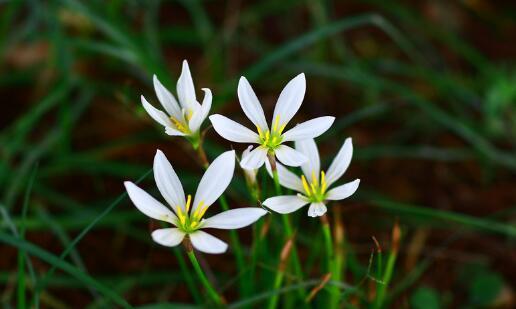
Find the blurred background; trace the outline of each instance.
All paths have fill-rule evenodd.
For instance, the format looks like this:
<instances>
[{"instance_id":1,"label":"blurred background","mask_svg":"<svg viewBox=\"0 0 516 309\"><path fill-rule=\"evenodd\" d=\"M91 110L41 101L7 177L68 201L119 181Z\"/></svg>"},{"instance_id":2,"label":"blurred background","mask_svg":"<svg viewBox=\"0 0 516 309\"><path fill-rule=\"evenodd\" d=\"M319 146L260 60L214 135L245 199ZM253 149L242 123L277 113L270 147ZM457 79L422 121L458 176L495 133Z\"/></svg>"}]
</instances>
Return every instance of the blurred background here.
<instances>
[{"instance_id":1,"label":"blurred background","mask_svg":"<svg viewBox=\"0 0 516 309\"><path fill-rule=\"evenodd\" d=\"M0 1L0 92L2 99L0 118L0 300L4 308L110 308L121 297L134 306L167 303L175 309L181 304L203 304L200 285L188 279L182 247L172 251L152 243L149 232L158 226L136 210L124 195L123 180L141 180L141 186L158 197L150 170L156 148L162 149L173 163L189 192L193 192L203 171L186 140L169 137L142 109L139 99L141 93L157 106L152 86L153 73L174 93L183 58L189 61L197 91L206 86L214 92L213 112L221 113L250 126L236 99L237 80L242 74L250 80L269 118L283 85L301 71L307 75L307 94L295 121L300 122L317 116L330 115L338 117L332 129L318 139L324 164L328 164L347 137L352 137L356 153L344 181L361 178L358 195L329 207L329 218L336 218L344 230L347 267L343 281L359 290L350 289L343 308L368 308L379 280L374 274L380 249L386 257L395 250L396 260L386 295L385 308L514 308L516 275L516 66L516 7L512 1L309 1L178 0L174 1ZM267 296L281 242L270 239L271 256L258 262L256 288L252 295L242 295L237 288L240 277L231 251L225 255L201 257L229 302L236 305L254 296L260 299L247 303L258 308ZM292 216L298 229L298 249L309 278L321 278L324 273L318 261L323 246L318 220L306 217L304 209ZM237 171L228 196L232 208L251 204L241 171ZM242 151L242 145L230 145L211 129L206 132L206 150L211 159L229 147ZM238 234L243 244L249 248L254 234L250 227ZM402 236L393 246L392 229L398 223ZM272 235L278 231L277 216L273 217ZM270 180L262 173L264 186Z\"/></svg>"}]
</instances>

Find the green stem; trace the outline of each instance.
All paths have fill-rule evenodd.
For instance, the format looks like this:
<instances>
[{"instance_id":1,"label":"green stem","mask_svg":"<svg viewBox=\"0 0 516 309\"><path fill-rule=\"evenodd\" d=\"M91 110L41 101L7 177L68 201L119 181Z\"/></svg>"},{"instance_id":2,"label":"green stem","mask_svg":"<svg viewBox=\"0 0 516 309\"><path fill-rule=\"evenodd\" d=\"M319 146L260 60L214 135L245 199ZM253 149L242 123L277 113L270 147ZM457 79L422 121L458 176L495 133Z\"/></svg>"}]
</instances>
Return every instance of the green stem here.
<instances>
[{"instance_id":1,"label":"green stem","mask_svg":"<svg viewBox=\"0 0 516 309\"><path fill-rule=\"evenodd\" d=\"M246 268L246 264L242 248L240 244L239 238L237 232L234 230L229 230L231 246L234 252L236 260L239 273L240 274L244 272ZM221 206L224 211L229 210L229 206L227 200L223 194L219 199ZM249 288L249 282L246 280L240 280L242 293L246 293Z\"/></svg>"},{"instance_id":2,"label":"green stem","mask_svg":"<svg viewBox=\"0 0 516 309\"><path fill-rule=\"evenodd\" d=\"M223 305L224 303L221 297L220 296L212 286L205 275L193 251L194 250L189 250L187 253L190 260L193 266L195 271L201 282L204 286L208 294L215 304L219 305Z\"/></svg>"},{"instance_id":3,"label":"green stem","mask_svg":"<svg viewBox=\"0 0 516 309\"><path fill-rule=\"evenodd\" d=\"M382 280L383 281L377 293L375 308L378 309L383 307L383 305L388 285L392 277L393 272L395 263L397 256L397 252L391 251L389 255L387 260L385 272L384 272Z\"/></svg>"},{"instance_id":4,"label":"green stem","mask_svg":"<svg viewBox=\"0 0 516 309\"><path fill-rule=\"evenodd\" d=\"M280 290L282 283L284 275L284 272L282 271L278 271L276 274L273 286L273 291L277 291ZM278 292L277 294L276 292L270 299L268 305L268 309L272 309L276 308L278 302L279 296Z\"/></svg>"},{"instance_id":5,"label":"green stem","mask_svg":"<svg viewBox=\"0 0 516 309\"><path fill-rule=\"evenodd\" d=\"M300 260L296 249L295 242L292 246L292 257L294 266L294 270L297 280L302 280L303 276ZM282 192L279 180L279 176L275 164L270 164L273 168L272 170L275 187L276 195L282 195ZM288 238L292 237L294 233L288 215L282 215L283 226ZM304 289L300 289L299 292L302 299L306 299L306 293Z\"/></svg>"},{"instance_id":6,"label":"green stem","mask_svg":"<svg viewBox=\"0 0 516 309\"><path fill-rule=\"evenodd\" d=\"M280 187L279 177L277 169L273 169L273 173L274 183L277 196L282 194L281 185Z\"/></svg>"},{"instance_id":7,"label":"green stem","mask_svg":"<svg viewBox=\"0 0 516 309\"><path fill-rule=\"evenodd\" d=\"M331 273L331 277L332 281L336 282L340 282L340 271L342 263L341 259L337 260L335 257L333 246L333 242L331 229L327 218L325 214L321 219L327 258L326 264L328 273ZM330 289L330 293L329 308L338 308L340 297L340 293L338 285L332 285Z\"/></svg>"},{"instance_id":8,"label":"green stem","mask_svg":"<svg viewBox=\"0 0 516 309\"><path fill-rule=\"evenodd\" d=\"M179 264L180 270L185 279L186 285L191 293L194 299L197 303L202 303L202 297L199 292L199 291L195 285L194 278L193 278L191 273L188 268L186 261L182 252L183 251L178 249L181 249L177 247L172 249L176 257Z\"/></svg>"},{"instance_id":9,"label":"green stem","mask_svg":"<svg viewBox=\"0 0 516 309\"><path fill-rule=\"evenodd\" d=\"M235 254L236 261L239 273L240 274L244 272L246 268L246 264L242 248L240 244L239 238L237 232L234 230L229 230L231 246ZM196 144L192 143L194 150L196 150L202 165L205 170L209 167L209 161L203 146L204 134L199 134ZM219 199L222 209L225 211L229 210L229 205L224 195L221 195ZM241 290L244 294L248 291L250 283L245 280L240 280Z\"/></svg>"}]
</instances>

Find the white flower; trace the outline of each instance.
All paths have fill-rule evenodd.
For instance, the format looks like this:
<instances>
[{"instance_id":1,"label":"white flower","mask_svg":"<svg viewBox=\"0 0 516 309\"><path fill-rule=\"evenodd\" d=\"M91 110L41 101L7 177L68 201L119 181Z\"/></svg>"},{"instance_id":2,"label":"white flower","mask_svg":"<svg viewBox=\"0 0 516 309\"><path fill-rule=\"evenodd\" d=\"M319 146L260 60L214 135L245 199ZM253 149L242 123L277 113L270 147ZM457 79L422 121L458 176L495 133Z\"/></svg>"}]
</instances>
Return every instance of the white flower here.
<instances>
[{"instance_id":1,"label":"white flower","mask_svg":"<svg viewBox=\"0 0 516 309\"><path fill-rule=\"evenodd\" d=\"M194 85L187 61L184 59L181 74L177 82L177 93L179 100L179 104L176 99L161 83L155 75L153 77L154 88L159 101L166 112L157 109L148 102L142 94L141 101L145 110L154 120L165 127L165 131L168 135L175 136L179 136L196 137L198 134L203 121L207 118L212 102L212 94L210 89L206 88L202 88L205 94L202 105L197 101Z\"/></svg>"},{"instance_id":2,"label":"white flower","mask_svg":"<svg viewBox=\"0 0 516 309\"><path fill-rule=\"evenodd\" d=\"M348 167L352 158L353 148L351 138L347 138L326 173L320 170L320 160L317 147L313 139L309 139L301 141L296 141L295 145L296 149L308 157L308 161L301 166L304 175L301 178L280 164L277 165L278 175L280 184L285 187L300 192L296 195L286 195L269 198L262 203L274 211L284 214L293 212L310 203L308 215L312 217L322 216L327 210L325 203L330 200L341 200L353 195L358 188L360 182L359 178L353 181L328 190L344 173ZM272 175L270 164L266 164L267 169Z\"/></svg>"},{"instance_id":3,"label":"white flower","mask_svg":"<svg viewBox=\"0 0 516 309\"><path fill-rule=\"evenodd\" d=\"M305 95L306 85L305 75L302 73L291 80L282 91L277 101L270 130L266 121L264 113L259 101L251 86L245 77L241 77L238 86L238 95L241 107L246 115L257 128L257 133L222 115L216 114L209 117L212 124L217 133L226 139L234 142L259 144L260 145L243 158L241 164L245 169L256 169L261 167L266 159L267 155L275 155L279 161L286 165L293 166L299 166L307 160L304 155L290 147L283 144L284 142L293 141L317 137L326 131L332 124L335 118L329 116L316 118L302 123L284 133L285 127L299 109Z\"/></svg>"},{"instance_id":4,"label":"white flower","mask_svg":"<svg viewBox=\"0 0 516 309\"><path fill-rule=\"evenodd\" d=\"M156 183L161 194L171 208L168 208L130 181L124 183L129 196L136 207L144 214L154 219L170 223L176 227L155 230L152 234L153 240L159 244L172 247L180 244L187 234L193 246L199 251L216 254L225 252L228 244L201 230L206 228L227 229L238 229L251 224L267 213L264 209L256 207L241 208L225 211L209 218L202 219L210 205L214 203L226 189L232 179L235 165L235 151L229 151L222 154L208 167L199 184L193 202L190 194L186 199L181 183L172 166L162 152L158 150L155 156L153 170Z\"/></svg>"}]
</instances>

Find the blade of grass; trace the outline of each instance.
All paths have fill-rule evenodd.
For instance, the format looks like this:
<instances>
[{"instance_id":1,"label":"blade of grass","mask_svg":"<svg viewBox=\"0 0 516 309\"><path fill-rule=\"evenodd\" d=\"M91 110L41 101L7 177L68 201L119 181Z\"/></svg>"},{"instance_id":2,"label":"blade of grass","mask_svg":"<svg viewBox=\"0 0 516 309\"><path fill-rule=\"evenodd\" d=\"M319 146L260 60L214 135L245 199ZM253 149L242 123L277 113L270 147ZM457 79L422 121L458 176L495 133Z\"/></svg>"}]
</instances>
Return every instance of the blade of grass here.
<instances>
[{"instance_id":1,"label":"blade of grass","mask_svg":"<svg viewBox=\"0 0 516 309\"><path fill-rule=\"evenodd\" d=\"M89 231L110 212L117 206L127 197L127 193L125 192L120 195L102 212L86 227L79 234L64 250L59 257L62 262L68 255ZM57 267L55 263L45 274L38 283L35 288L35 298L37 298L38 293L45 288L47 278L52 276L55 271ZM152 173L152 168L136 181L136 184L140 182Z\"/></svg>"},{"instance_id":2,"label":"blade of grass","mask_svg":"<svg viewBox=\"0 0 516 309\"><path fill-rule=\"evenodd\" d=\"M420 57L410 42L404 38L396 28L380 15L374 14L365 14L342 19L310 32L299 37L283 45L274 51L270 52L261 60L245 70L243 75L252 80L263 74L268 69L274 65L302 49L328 37L335 35L341 32L363 26L370 25L377 27L388 35L412 58L419 59Z\"/></svg>"},{"instance_id":3,"label":"blade of grass","mask_svg":"<svg viewBox=\"0 0 516 309\"><path fill-rule=\"evenodd\" d=\"M64 261L58 257L39 247L31 243L19 238L11 236L1 231L0 232L0 242L10 245L26 252L29 254L36 256L42 260L52 265L53 267L58 268L73 276L85 284L94 288L106 296L121 307L126 308L133 308L122 297L115 293L108 287L102 284L78 269L74 266Z\"/></svg>"},{"instance_id":4,"label":"blade of grass","mask_svg":"<svg viewBox=\"0 0 516 309\"><path fill-rule=\"evenodd\" d=\"M26 309L26 294L25 271L25 264L26 252L19 249L17 258L18 262L18 303L17 301L18 308ZM38 167L37 163L33 168L33 170L30 176L25 193L23 202L21 218L21 224L19 230L19 237L24 240L25 234L25 227L24 222L27 215L29 203L33 184L37 173Z\"/></svg>"},{"instance_id":5,"label":"blade of grass","mask_svg":"<svg viewBox=\"0 0 516 309\"><path fill-rule=\"evenodd\" d=\"M467 227L487 232L497 233L512 238L516 238L516 226L499 222L489 219L478 218L454 212L419 206L411 204L397 202L384 197L379 197L376 195L372 195L370 201L373 205L386 210L392 211L398 214L404 214L423 217L431 219L460 224Z\"/></svg>"}]
</instances>

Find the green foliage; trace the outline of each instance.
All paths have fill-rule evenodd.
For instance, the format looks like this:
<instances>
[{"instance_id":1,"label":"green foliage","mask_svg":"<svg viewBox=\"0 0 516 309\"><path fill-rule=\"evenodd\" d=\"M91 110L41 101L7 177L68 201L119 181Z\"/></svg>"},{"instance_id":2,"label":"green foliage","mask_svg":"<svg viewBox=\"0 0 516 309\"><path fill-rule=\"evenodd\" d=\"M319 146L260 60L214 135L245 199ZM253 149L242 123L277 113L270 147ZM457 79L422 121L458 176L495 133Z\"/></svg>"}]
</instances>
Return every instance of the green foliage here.
<instances>
[{"instance_id":1,"label":"green foliage","mask_svg":"<svg viewBox=\"0 0 516 309\"><path fill-rule=\"evenodd\" d=\"M356 197L339 205L330 205L330 228L321 232L320 221L307 219L304 210L283 219L274 214L240 236L233 232L228 233L231 251L219 258L201 257L198 266L209 268L205 280L216 281L215 289L226 296L229 308L298 307L386 308L407 300L414 309L442 308L446 302L433 287L418 286L421 278L439 271L436 262L462 266L464 254L490 262L497 250L479 251L460 246L447 252L448 247L485 238L507 251L513 250L516 229L513 221L515 201L510 199L516 165L516 74L513 65L485 55L455 28L427 19L444 7L431 3L427 12L398 1L367 0L368 11L337 10L337 1L224 1L134 1L26 0L0 3L0 87L3 93L0 139L0 256L6 256L0 275L3 308L113 307L164 308L200 308L211 305L182 248L170 250L151 244L148 220L129 205L121 181L138 178L146 188L152 188L151 156L157 147L165 147L180 167L187 192L195 189L202 167L195 165L196 155L187 145L155 128L139 104L139 94L152 96L152 74L156 74L168 89L174 90L182 58L190 59L197 86L214 89L213 112L242 114L236 100L236 84L240 74L252 81L267 112L284 81L303 70L308 76L308 89L302 114L333 114L338 117L331 130L316 141L324 146L323 160L351 134L356 144L352 175L360 174L363 186ZM466 296L453 301L479 307L492 305L506 284L505 274L477 264L466 267L456 284ZM265 171L258 172L259 191L249 194L241 173L237 172L226 198L219 203L224 209L255 204L274 194L274 182ZM410 271L404 267L411 238L422 230L428 231L429 238ZM210 159L230 147L209 130L203 145ZM390 251L390 229L397 218L406 232L400 253ZM296 240L286 271L277 270L286 234ZM343 240L331 249L336 227L334 206L342 209ZM460 2L452 7L466 15L474 8ZM485 202L481 207L473 207L477 198ZM383 252L376 247L370 236L375 236ZM495 19L485 25L500 25ZM82 301L75 305L72 294Z\"/></svg>"},{"instance_id":2,"label":"green foliage","mask_svg":"<svg viewBox=\"0 0 516 309\"><path fill-rule=\"evenodd\" d=\"M438 309L443 308L440 299L439 292L432 288L423 286L416 289L412 294L410 298L410 302L411 308L416 309Z\"/></svg>"}]
</instances>

